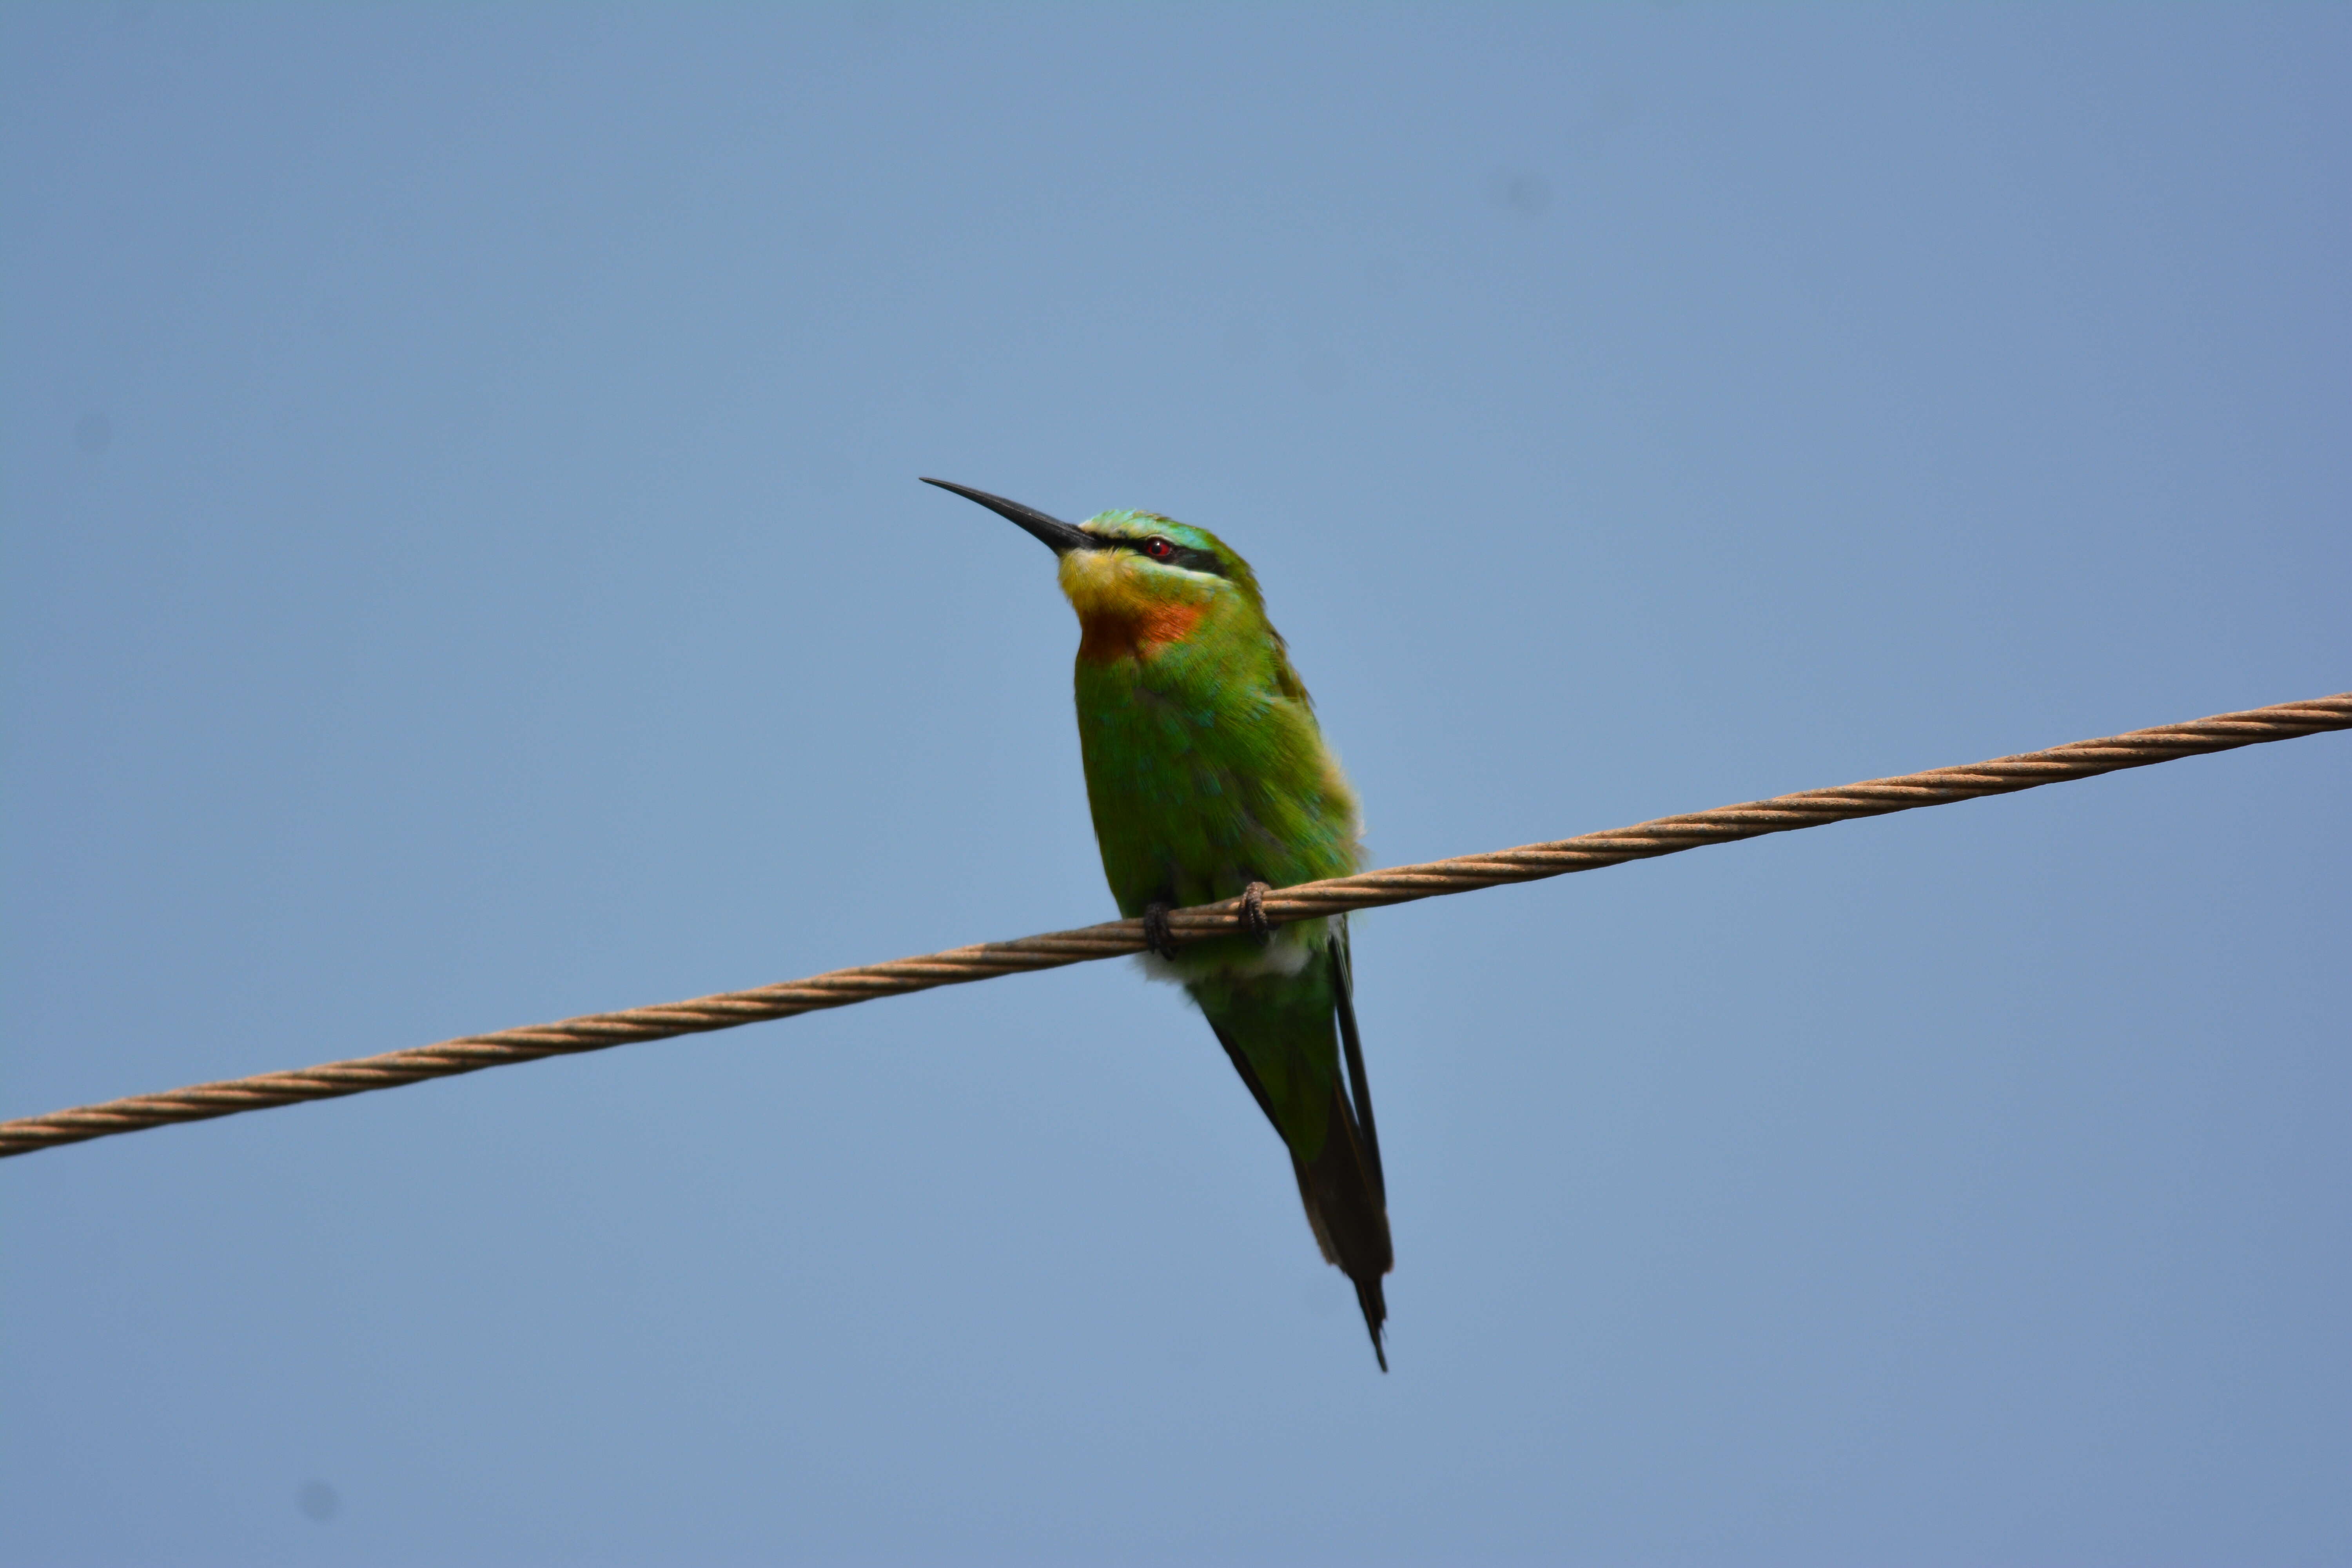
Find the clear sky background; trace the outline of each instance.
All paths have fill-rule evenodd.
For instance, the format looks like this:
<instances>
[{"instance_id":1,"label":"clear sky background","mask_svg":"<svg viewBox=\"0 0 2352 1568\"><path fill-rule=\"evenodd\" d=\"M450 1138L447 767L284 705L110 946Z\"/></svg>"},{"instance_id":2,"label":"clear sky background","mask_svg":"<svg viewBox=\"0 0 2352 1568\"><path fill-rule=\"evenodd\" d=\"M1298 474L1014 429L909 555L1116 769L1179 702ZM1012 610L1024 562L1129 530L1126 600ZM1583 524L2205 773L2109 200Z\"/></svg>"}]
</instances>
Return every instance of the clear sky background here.
<instances>
[{"instance_id":1,"label":"clear sky background","mask_svg":"<svg viewBox=\"0 0 2352 1568\"><path fill-rule=\"evenodd\" d=\"M2352 8L220 8L117 5L0 12L0 485L5 485L5 1115L356 1054L1105 918L1067 694L1075 626L1033 541L915 478L938 473L1068 515L1145 506L1216 529L1252 558L1392 864L2352 688ZM1399 1247L1389 1378L1307 1233L1278 1145L1181 996L1115 963L44 1153L0 1164L0 1550L7 1563L2300 1563L2352 1560L2352 738L2334 736L1359 918L1357 951Z\"/></svg>"}]
</instances>

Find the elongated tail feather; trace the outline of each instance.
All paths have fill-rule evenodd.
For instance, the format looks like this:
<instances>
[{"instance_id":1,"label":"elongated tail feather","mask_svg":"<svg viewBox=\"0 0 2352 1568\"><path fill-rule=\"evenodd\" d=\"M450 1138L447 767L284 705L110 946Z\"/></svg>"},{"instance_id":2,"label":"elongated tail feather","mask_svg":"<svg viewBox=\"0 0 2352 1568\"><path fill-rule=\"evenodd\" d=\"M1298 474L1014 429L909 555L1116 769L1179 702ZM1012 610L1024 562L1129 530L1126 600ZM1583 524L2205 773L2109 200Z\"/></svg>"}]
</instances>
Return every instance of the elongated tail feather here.
<instances>
[{"instance_id":1,"label":"elongated tail feather","mask_svg":"<svg viewBox=\"0 0 2352 1568\"><path fill-rule=\"evenodd\" d=\"M1325 950L1330 1010L1321 1020L1325 1071L1309 1081L1280 1070L1283 1058L1276 1058L1276 1093L1233 1030L1239 1017L1208 1013L1213 1029L1253 1097L1289 1148L1303 1207L1323 1258L1349 1276L1380 1363L1387 1371L1383 1336L1386 1313L1382 1278L1392 1267L1392 1247L1385 1205L1385 1185L1353 1008L1344 928ZM1296 1094L1304 1080L1319 1083L1319 1102L1301 1103ZM1336 1021L1342 1050L1332 1051L1330 1032Z\"/></svg>"},{"instance_id":2,"label":"elongated tail feather","mask_svg":"<svg viewBox=\"0 0 2352 1568\"><path fill-rule=\"evenodd\" d=\"M1343 916L1328 950L1335 1008L1354 1114L1348 1117L1345 1107L1333 1119L1335 1129L1345 1127L1357 1167L1343 1194L1326 1201L1326 1225L1334 1230L1339 1256L1333 1259L1352 1280L1381 1369L1388 1371L1383 1339L1386 1310L1381 1279L1393 1266L1392 1246L1385 1205L1385 1183L1368 1080L1352 1001L1352 971L1347 926ZM1327 1155L1342 1139L1327 1141ZM1339 1243L1339 1231L1350 1235L1346 1244Z\"/></svg>"},{"instance_id":3,"label":"elongated tail feather","mask_svg":"<svg viewBox=\"0 0 2352 1568\"><path fill-rule=\"evenodd\" d=\"M1375 1122L1352 998L1352 960L1346 916L1340 916L1329 951L1335 1008L1357 1120L1369 1152L1374 1188L1385 1211L1385 1185Z\"/></svg>"},{"instance_id":4,"label":"elongated tail feather","mask_svg":"<svg viewBox=\"0 0 2352 1568\"><path fill-rule=\"evenodd\" d=\"M1339 1268L1353 1284L1381 1370L1387 1371L1383 1335L1386 1310L1381 1278L1392 1268L1392 1249L1376 1159L1360 1135L1351 1109L1335 1084L1331 1102L1331 1131L1320 1153L1311 1162L1294 1159L1294 1169L1307 1217L1326 1260Z\"/></svg>"}]
</instances>

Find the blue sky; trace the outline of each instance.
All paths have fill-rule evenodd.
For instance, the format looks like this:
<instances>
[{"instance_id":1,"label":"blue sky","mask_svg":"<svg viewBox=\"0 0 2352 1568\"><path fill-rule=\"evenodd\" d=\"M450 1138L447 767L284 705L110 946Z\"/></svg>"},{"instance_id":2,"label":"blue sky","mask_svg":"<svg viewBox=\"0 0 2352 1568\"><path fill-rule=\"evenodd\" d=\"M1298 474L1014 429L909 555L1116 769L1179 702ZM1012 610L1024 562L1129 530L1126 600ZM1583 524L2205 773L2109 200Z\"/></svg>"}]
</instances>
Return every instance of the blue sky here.
<instances>
[{"instance_id":1,"label":"blue sky","mask_svg":"<svg viewBox=\"0 0 2352 1568\"><path fill-rule=\"evenodd\" d=\"M1068 704L1074 626L1034 542L915 478L938 473L1071 516L1143 506L1214 529L1250 556L1392 864L2351 688L2352 12L2340 7L823 8L119 5L0 11L1 1115L740 985L1105 917ZM1196 1015L1118 963L48 1152L0 1164L0 1560L30 1563L2320 1562L2352 1554L2352 1073L2340 984L2352 931L2351 742L2338 735L1361 917L1355 940L1399 1247L1387 1379L1302 1223L1282 1155Z\"/></svg>"}]
</instances>

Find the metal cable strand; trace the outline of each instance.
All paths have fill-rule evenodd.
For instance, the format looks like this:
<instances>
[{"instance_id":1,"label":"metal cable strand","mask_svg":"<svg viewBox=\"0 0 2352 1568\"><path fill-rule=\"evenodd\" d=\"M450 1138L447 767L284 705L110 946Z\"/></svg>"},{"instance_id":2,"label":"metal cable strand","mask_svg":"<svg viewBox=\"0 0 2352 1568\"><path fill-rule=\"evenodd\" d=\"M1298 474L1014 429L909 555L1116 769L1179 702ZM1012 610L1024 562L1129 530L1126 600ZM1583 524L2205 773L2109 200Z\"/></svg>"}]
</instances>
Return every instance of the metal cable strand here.
<instances>
[{"instance_id":1,"label":"metal cable strand","mask_svg":"<svg viewBox=\"0 0 2352 1568\"><path fill-rule=\"evenodd\" d=\"M845 970L759 988L470 1037L391 1053L201 1085L0 1122L0 1157L147 1128L382 1089L517 1062L724 1028L903 994L1136 952L1145 948L1142 921L1127 920ZM2048 750L1685 814L1552 842L1313 882L1271 891L1262 900L1265 919L1282 923L1590 869L1784 831L1995 795L2252 744L2352 728L2352 691L2053 747ZM1244 927L1240 899L1173 911L1170 930L1179 942L1234 933Z\"/></svg>"}]
</instances>

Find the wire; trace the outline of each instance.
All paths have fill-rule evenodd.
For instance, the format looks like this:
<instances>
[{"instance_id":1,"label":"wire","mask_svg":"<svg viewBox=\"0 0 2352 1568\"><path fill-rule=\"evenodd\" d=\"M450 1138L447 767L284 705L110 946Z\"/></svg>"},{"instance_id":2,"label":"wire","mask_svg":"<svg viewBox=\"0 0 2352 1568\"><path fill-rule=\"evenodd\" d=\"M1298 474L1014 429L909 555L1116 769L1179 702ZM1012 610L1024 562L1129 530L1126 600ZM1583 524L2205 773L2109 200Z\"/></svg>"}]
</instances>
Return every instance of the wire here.
<instances>
[{"instance_id":1,"label":"wire","mask_svg":"<svg viewBox=\"0 0 2352 1568\"><path fill-rule=\"evenodd\" d=\"M1137 952L1146 946L1141 920L1126 920L824 973L783 984L460 1038L411 1049L137 1096L0 1123L0 1157L143 1129L378 1089L509 1064L730 1027L939 987ZM1277 924L1576 872L1775 833L2006 793L2247 745L2352 728L2352 691L2063 745L2048 750L1681 815L1558 841L1297 885L1265 894L1263 915ZM1170 932L1179 943L1244 930L1243 901L1239 898L1173 911Z\"/></svg>"}]
</instances>

